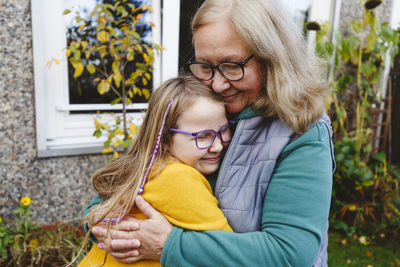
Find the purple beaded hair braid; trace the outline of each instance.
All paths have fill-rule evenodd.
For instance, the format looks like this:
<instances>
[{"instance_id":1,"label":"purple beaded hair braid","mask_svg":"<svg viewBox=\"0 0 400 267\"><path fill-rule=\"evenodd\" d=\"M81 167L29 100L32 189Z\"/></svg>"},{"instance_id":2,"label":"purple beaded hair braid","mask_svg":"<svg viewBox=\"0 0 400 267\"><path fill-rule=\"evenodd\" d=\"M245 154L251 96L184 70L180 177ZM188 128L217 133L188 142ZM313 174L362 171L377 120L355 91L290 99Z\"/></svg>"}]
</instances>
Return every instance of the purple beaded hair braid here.
<instances>
[{"instance_id":1,"label":"purple beaded hair braid","mask_svg":"<svg viewBox=\"0 0 400 267\"><path fill-rule=\"evenodd\" d=\"M172 105L173 99L171 99L168 105L164 115L163 120L160 131L159 131L157 140L153 155L152 157L149 165L144 176L141 186L139 188L138 194L139 194L143 193L144 187L144 185L147 179L148 173L149 173L153 163L155 156L157 153L160 141L166 118L167 115L171 105ZM116 223L120 221L122 219L123 215L122 215L117 218L110 218L112 219L107 218L103 219L103 222L109 222L111 219L111 223Z\"/></svg>"},{"instance_id":2,"label":"purple beaded hair braid","mask_svg":"<svg viewBox=\"0 0 400 267\"><path fill-rule=\"evenodd\" d=\"M172 105L173 99L170 100L164 115L162 125L160 131L159 131L157 140L153 155L152 157L149 165L144 176L142 183L139 189L138 194L139 194L143 193L144 187L144 185L147 179L148 173L149 173L153 163L155 157L158 150L159 145L160 141L166 118L167 115L171 105Z\"/></svg>"}]
</instances>

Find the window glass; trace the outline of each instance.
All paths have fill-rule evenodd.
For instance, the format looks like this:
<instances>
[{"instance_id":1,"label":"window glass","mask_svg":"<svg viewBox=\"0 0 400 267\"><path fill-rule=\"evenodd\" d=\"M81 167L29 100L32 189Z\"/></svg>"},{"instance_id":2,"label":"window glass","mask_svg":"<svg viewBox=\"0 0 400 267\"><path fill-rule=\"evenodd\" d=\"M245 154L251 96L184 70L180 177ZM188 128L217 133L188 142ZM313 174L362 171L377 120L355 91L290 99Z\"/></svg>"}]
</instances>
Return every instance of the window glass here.
<instances>
[{"instance_id":1,"label":"window glass","mask_svg":"<svg viewBox=\"0 0 400 267\"><path fill-rule=\"evenodd\" d=\"M96 35L94 30L90 30L90 28L95 29L96 25L90 18L90 13L98 3L108 3L113 4L113 1L107 0L64 0L64 8L73 11L65 16L66 28L67 44L74 40L87 40L90 42L96 41ZM69 104L107 104L119 97L111 90L101 96L97 91L97 83L92 81L96 77L105 78L98 74L91 74L86 70L76 79L73 77L74 69L69 61L68 64L69 92ZM151 17L150 13L146 11L140 23L136 24L135 30L138 32L145 42L151 42L152 38L150 25ZM125 69L125 76L128 77L130 73L134 72L136 68L136 64L145 62L141 55L135 55L135 60L128 63ZM87 25L91 26L83 33L78 29L82 23L76 24L75 17L78 12ZM140 6L144 4L151 5L152 0L130 0L129 2L136 6ZM133 98L131 98L133 103L146 103L146 97L135 94ZM152 86L152 79L145 85L140 82L137 86L142 89L145 88L151 92ZM90 58L90 62L96 66L100 64L100 57L95 58ZM106 56L104 60L106 64L106 68L111 68L111 62L107 63L111 59ZM115 14L117 20L122 19Z\"/></svg>"},{"instance_id":2,"label":"window glass","mask_svg":"<svg viewBox=\"0 0 400 267\"><path fill-rule=\"evenodd\" d=\"M179 48L179 73L183 73L187 71L186 64L193 55L194 51L192 45L191 21L194 15L198 8L205 0L193 0L191 1L180 1L180 25Z\"/></svg>"}]
</instances>

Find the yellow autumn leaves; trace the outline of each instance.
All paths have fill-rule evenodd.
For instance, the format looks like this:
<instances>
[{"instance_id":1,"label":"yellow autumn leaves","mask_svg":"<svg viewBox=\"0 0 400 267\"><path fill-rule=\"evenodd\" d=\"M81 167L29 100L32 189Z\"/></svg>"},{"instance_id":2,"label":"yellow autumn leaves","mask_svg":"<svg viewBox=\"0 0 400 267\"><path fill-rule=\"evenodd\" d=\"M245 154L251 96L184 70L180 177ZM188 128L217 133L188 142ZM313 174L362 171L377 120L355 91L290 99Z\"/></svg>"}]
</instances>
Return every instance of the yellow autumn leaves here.
<instances>
[{"instance_id":1,"label":"yellow autumn leaves","mask_svg":"<svg viewBox=\"0 0 400 267\"><path fill-rule=\"evenodd\" d=\"M138 128L135 124L131 123L129 126L129 129L132 135L135 135L138 129Z\"/></svg>"},{"instance_id":2,"label":"yellow autumn leaves","mask_svg":"<svg viewBox=\"0 0 400 267\"><path fill-rule=\"evenodd\" d=\"M124 132L122 128L118 125L112 128L106 123L102 123L96 118L94 118L94 122L96 130L93 135L97 137L100 137L102 133L101 132L102 130L107 132L108 136L107 140L104 145L104 149L103 149L102 153L105 154L113 153L113 158L118 158L119 154L117 150L122 147L123 148L127 148L130 146L133 137L136 133L139 127L130 121L127 131L126 139L124 141ZM118 121L118 117L116 120Z\"/></svg>"},{"instance_id":3,"label":"yellow autumn leaves","mask_svg":"<svg viewBox=\"0 0 400 267\"><path fill-rule=\"evenodd\" d=\"M81 26L75 30L79 36L87 36L88 32L95 32L93 37L72 40L66 48L66 56L74 69L73 77L78 79L86 70L90 75L94 75L93 80L97 85L97 90L100 95L105 94L111 90L116 91L119 89L128 93L130 98L136 95L148 97L150 94L148 89L143 88L139 89L139 84L145 87L151 79L151 70L154 59L154 55L153 50L159 50L163 49L161 46L147 42L143 42L141 34L136 31L135 25L141 21L146 11L152 12L152 7L148 5L135 6L133 5L124 5L119 2L112 4L97 5L90 13L90 17L89 21L83 20L78 11L75 17L76 24ZM126 73L127 62L131 62L136 60L132 73ZM64 10L65 15L71 13L71 10ZM154 23L148 23L153 27ZM120 98L127 97L121 95ZM94 29L93 25L97 25ZM52 60L49 65L54 61Z\"/></svg>"},{"instance_id":4,"label":"yellow autumn leaves","mask_svg":"<svg viewBox=\"0 0 400 267\"><path fill-rule=\"evenodd\" d=\"M101 43L105 43L109 41L110 39L109 33L103 30L103 31L98 32L97 35L97 40L101 42Z\"/></svg>"},{"instance_id":5,"label":"yellow autumn leaves","mask_svg":"<svg viewBox=\"0 0 400 267\"><path fill-rule=\"evenodd\" d=\"M136 95L143 96L147 99L150 95L150 91L146 87L151 79L151 71L154 60L154 50L163 50L162 46L142 40L143 38L140 33L136 31L136 24L143 21L144 13L154 11L150 5L141 5L137 6L129 4L125 6L122 2L118 1L113 4L103 4L97 5L90 13L89 19L85 20L77 11L74 19L77 27L72 35L80 36L86 38L73 38L68 44L66 48L66 56L73 68L73 77L76 79L82 75L86 71L94 77L88 77L96 84L98 93L102 96L111 90L115 92L120 99L125 99L128 95L130 99L126 99L126 103L132 102L132 98ZM60 60L53 58L46 64L50 67L53 62L60 65ZM72 11L68 9L64 11L64 15L70 14ZM135 62L128 65L131 73L127 72L128 62ZM144 22L153 27L154 23Z\"/></svg>"}]
</instances>

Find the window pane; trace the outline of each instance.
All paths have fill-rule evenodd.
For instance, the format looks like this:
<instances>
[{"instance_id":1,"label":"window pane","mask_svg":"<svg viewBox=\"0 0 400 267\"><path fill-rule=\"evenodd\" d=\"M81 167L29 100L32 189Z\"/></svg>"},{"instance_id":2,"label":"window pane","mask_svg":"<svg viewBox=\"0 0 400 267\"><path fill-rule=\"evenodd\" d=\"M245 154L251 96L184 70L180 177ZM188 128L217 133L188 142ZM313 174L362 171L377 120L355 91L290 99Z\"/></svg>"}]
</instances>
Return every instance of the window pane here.
<instances>
[{"instance_id":1,"label":"window pane","mask_svg":"<svg viewBox=\"0 0 400 267\"><path fill-rule=\"evenodd\" d=\"M86 40L89 42L97 41L97 37L95 32L96 22L90 20L90 14L97 4L102 3L114 4L113 0L64 0L65 4L65 9L69 9L73 11L65 16L66 26L67 44L73 40L78 41ZM69 61L68 64L69 86L69 104L83 104L108 103L119 97L112 89L102 95L98 94L97 87L98 83L92 80L97 77L104 79L102 75L97 73L91 74L86 70L76 79L73 77L74 69ZM145 12L141 22L135 25L135 30L141 35L143 42L151 42L151 27L149 23L151 20L151 16L149 12ZM123 74L127 79L136 69L136 64L145 62L142 56L138 53L134 55L135 60L128 62ZM77 24L74 18L77 10L89 29L82 32L79 29L83 22ZM135 85L141 89L147 88L151 93L152 85L152 78L145 84L141 81ZM132 99L132 103L146 103L146 98L135 93ZM144 4L151 5L151 0L130 0L129 2L136 6L140 6ZM88 62L85 58L85 63L90 63L96 66L100 65L101 60L98 55L97 57L91 57ZM103 60L107 70L111 70L112 61L110 56L106 55ZM122 17L116 13L113 13L116 21L121 21ZM117 25L112 25L117 35L118 34Z\"/></svg>"},{"instance_id":2,"label":"window pane","mask_svg":"<svg viewBox=\"0 0 400 267\"><path fill-rule=\"evenodd\" d=\"M179 48L179 72L184 73L189 71L186 64L193 55L194 51L192 47L191 19L192 19L199 6L205 1L203 0L195 0L189 1L181 0L180 5L181 3L180 10L181 14L180 15L180 25Z\"/></svg>"}]
</instances>

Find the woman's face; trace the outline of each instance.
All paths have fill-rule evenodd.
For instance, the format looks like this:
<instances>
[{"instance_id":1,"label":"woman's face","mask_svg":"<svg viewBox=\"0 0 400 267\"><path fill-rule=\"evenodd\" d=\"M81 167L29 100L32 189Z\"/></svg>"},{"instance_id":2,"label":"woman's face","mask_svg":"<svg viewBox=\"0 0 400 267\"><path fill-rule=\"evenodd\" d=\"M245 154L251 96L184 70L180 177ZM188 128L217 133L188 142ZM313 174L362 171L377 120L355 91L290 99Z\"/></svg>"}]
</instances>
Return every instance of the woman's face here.
<instances>
[{"instance_id":1,"label":"woman's face","mask_svg":"<svg viewBox=\"0 0 400 267\"><path fill-rule=\"evenodd\" d=\"M244 41L240 38L227 21L220 22L206 24L199 27L194 34L195 61L200 62L204 62L215 66L223 62L242 62L253 54ZM202 82L211 87L214 91L223 96L227 104L227 112L235 114L240 112L251 104L257 97L260 91L264 86L263 69L263 65L257 58L253 57L244 65L244 78L238 81L232 81L225 79L216 69L213 79Z\"/></svg>"}]
</instances>

